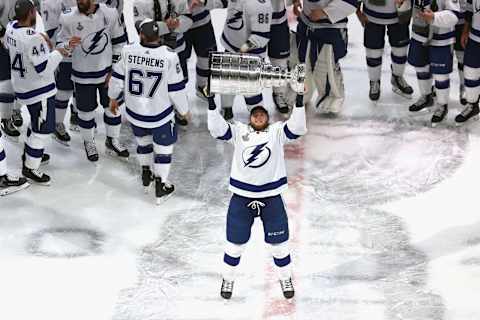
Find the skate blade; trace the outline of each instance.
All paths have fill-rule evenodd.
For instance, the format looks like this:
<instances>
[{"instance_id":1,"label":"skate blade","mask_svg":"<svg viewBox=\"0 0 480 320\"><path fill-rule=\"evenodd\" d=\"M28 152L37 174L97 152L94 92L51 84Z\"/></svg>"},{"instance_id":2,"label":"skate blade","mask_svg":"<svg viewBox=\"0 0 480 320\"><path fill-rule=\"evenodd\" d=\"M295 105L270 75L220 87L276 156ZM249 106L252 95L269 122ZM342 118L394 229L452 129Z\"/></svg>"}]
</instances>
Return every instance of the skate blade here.
<instances>
[{"instance_id":1,"label":"skate blade","mask_svg":"<svg viewBox=\"0 0 480 320\"><path fill-rule=\"evenodd\" d=\"M0 190L0 196L6 196L11 194L25 189L31 186L32 185L28 182L26 183L25 183L20 186L8 187L2 190Z\"/></svg>"},{"instance_id":2,"label":"skate blade","mask_svg":"<svg viewBox=\"0 0 480 320\"><path fill-rule=\"evenodd\" d=\"M70 147L70 142L60 140L59 138L54 135L52 136L53 140L54 140L60 144L67 147Z\"/></svg>"},{"instance_id":3,"label":"skate blade","mask_svg":"<svg viewBox=\"0 0 480 320\"><path fill-rule=\"evenodd\" d=\"M156 198L156 205L158 206L166 202L173 194L173 192L169 194L161 197L160 198Z\"/></svg>"},{"instance_id":4,"label":"skate blade","mask_svg":"<svg viewBox=\"0 0 480 320\"><path fill-rule=\"evenodd\" d=\"M129 157L121 157L116 154L115 151L108 149L106 149L105 152L105 154L115 159L120 160L127 163L129 162Z\"/></svg>"},{"instance_id":5,"label":"skate blade","mask_svg":"<svg viewBox=\"0 0 480 320\"><path fill-rule=\"evenodd\" d=\"M396 88L392 88L392 91L396 94L406 99L411 100L413 98L413 94L411 95L404 93L400 90Z\"/></svg>"}]
</instances>

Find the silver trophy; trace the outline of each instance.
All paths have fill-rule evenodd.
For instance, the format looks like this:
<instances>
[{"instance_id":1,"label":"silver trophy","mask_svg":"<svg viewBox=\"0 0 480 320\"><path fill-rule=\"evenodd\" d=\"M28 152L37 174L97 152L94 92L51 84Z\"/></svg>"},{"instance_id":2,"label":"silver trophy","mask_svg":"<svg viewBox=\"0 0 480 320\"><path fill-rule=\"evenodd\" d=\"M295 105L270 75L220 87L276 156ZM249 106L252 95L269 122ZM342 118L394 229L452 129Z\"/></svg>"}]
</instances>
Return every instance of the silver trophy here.
<instances>
[{"instance_id":1,"label":"silver trophy","mask_svg":"<svg viewBox=\"0 0 480 320\"><path fill-rule=\"evenodd\" d=\"M230 95L237 95L252 96L260 93L263 88L280 87L290 85L295 92L304 92L305 64L299 64L291 70L283 70L279 67L267 63L260 57L247 54L220 52L212 52L210 55L210 61L209 92Z\"/></svg>"}]
</instances>

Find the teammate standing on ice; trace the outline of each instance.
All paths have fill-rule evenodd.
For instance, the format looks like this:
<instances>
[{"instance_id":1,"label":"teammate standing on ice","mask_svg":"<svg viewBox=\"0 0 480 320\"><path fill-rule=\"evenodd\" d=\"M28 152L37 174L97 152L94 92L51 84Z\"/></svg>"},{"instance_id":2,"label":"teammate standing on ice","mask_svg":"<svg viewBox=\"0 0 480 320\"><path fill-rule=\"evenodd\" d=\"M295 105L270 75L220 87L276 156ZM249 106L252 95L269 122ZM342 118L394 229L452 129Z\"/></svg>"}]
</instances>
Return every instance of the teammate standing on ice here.
<instances>
[{"instance_id":1,"label":"teammate standing on ice","mask_svg":"<svg viewBox=\"0 0 480 320\"><path fill-rule=\"evenodd\" d=\"M136 25L147 18L151 19L157 22L159 28L159 32L165 43L178 53L183 74L185 85L188 81L187 56L184 34L191 28L193 22L189 15L188 5L187 0L135 0L133 4L134 16L134 20ZM175 119L176 123L182 126L188 125L188 121L180 116L176 112Z\"/></svg>"},{"instance_id":2,"label":"teammate standing on ice","mask_svg":"<svg viewBox=\"0 0 480 320\"><path fill-rule=\"evenodd\" d=\"M104 109L104 119L107 137L105 143L107 153L122 158L129 158L129 152L119 141L121 118L120 114L115 115L110 112L108 94L108 78L110 77L112 64L119 56L121 49L126 43L127 38L123 26L116 10L108 7L104 4L98 4L93 0L77 0L77 6L67 13L60 16L60 29L57 39L58 46L62 46L72 36L81 37L81 44L72 52L72 79L74 83L76 102L78 113L80 130L83 136L85 149L88 160L93 161L98 161L98 154L94 138L95 118L95 111L97 107L97 91L100 98L100 102Z\"/></svg>"},{"instance_id":3,"label":"teammate standing on ice","mask_svg":"<svg viewBox=\"0 0 480 320\"><path fill-rule=\"evenodd\" d=\"M417 75L419 89L421 96L419 100L408 108L412 112L416 112L434 105L432 90L432 74L434 82L437 106L431 119L432 127L444 120L448 112L448 107L450 88L450 78L449 76L452 71L453 60L452 47L455 41L455 36L454 32L456 24L460 15L460 8L458 0L414 0L413 5L413 16L412 29L413 33L409 48L408 61L415 68Z\"/></svg>"},{"instance_id":4,"label":"teammate standing on ice","mask_svg":"<svg viewBox=\"0 0 480 320\"><path fill-rule=\"evenodd\" d=\"M177 139L177 134L174 119L174 108L182 117L187 117L188 111L188 103L182 71L177 53L161 43L158 24L151 19L146 19L138 25L141 42L125 46L122 51L120 61L114 65L109 91L112 113L117 114L119 105L118 101L123 94L125 101L127 118L130 123L137 142L137 152L139 161L142 167L142 178L143 186L147 188L154 179L157 202L163 197L174 192L174 186L167 182L172 160L173 146ZM151 168L153 160L153 175Z\"/></svg>"},{"instance_id":5,"label":"teammate standing on ice","mask_svg":"<svg viewBox=\"0 0 480 320\"><path fill-rule=\"evenodd\" d=\"M270 246L284 296L291 299L294 295L294 290L291 277L290 262L290 251L288 246L289 232L287 215L281 193L288 189L283 148L286 143L293 141L306 133L306 121L302 95L297 95L296 104L288 121L269 124L269 115L266 109L259 105L252 108L250 114L250 124L236 122L232 124L225 121L217 110L213 96L209 98L208 127L212 136L221 140L231 143L234 147L229 190L233 193L227 215L227 225L226 229L227 241L224 257L224 268L221 290L221 296L226 299L231 298L235 276L235 271L240 261L241 255L250 237L252 225L256 217L260 217L263 223L265 235L265 240Z\"/></svg>"},{"instance_id":6,"label":"teammate standing on ice","mask_svg":"<svg viewBox=\"0 0 480 320\"><path fill-rule=\"evenodd\" d=\"M15 12L17 20L8 25L5 42L10 56L13 87L17 98L21 103L26 105L31 117L31 122L27 134L27 139L25 143L25 156L22 173L28 179L41 184L50 184L50 177L38 170L44 155L45 140L48 134L53 132L55 124L55 104L54 99L56 92L54 73L62 58L70 53L69 49L78 44L79 39L71 38L65 41L65 46L50 52L51 43L47 42L47 36L37 33L33 28L36 22L36 11L33 4L28 0L18 0L15 6Z\"/></svg>"},{"instance_id":7,"label":"teammate standing on ice","mask_svg":"<svg viewBox=\"0 0 480 320\"><path fill-rule=\"evenodd\" d=\"M299 16L296 36L299 61L307 64L307 80L311 79L318 92L318 98L315 104L316 108L326 112L335 114L340 112L345 98L343 77L339 62L347 53L347 17L357 11L357 0L329 0L325 1L309 0L303 0L303 11L300 0L294 0L294 13ZM315 91L310 90L309 96ZM306 103L310 100L306 96Z\"/></svg>"},{"instance_id":8,"label":"teammate standing on ice","mask_svg":"<svg viewBox=\"0 0 480 320\"><path fill-rule=\"evenodd\" d=\"M364 44L366 51L366 58L368 73L370 84L369 97L371 101L376 101L380 98L381 92L382 59L384 53L385 39L386 30L391 48L391 68L392 74L391 79L392 91L407 98L411 98L413 91L412 87L405 81L404 76L405 67L407 60L408 45L410 40L409 28L411 12L410 0L364 0L357 11L357 15L364 29ZM398 10L403 6L408 6L404 10Z\"/></svg>"},{"instance_id":9,"label":"teammate standing on ice","mask_svg":"<svg viewBox=\"0 0 480 320\"><path fill-rule=\"evenodd\" d=\"M479 110L480 80L480 0L468 0L464 31L461 38L462 44L465 49L464 69L465 77L465 96L467 103L466 107L460 114L456 116L455 120L457 124L461 124L473 118L478 120Z\"/></svg>"}]
</instances>

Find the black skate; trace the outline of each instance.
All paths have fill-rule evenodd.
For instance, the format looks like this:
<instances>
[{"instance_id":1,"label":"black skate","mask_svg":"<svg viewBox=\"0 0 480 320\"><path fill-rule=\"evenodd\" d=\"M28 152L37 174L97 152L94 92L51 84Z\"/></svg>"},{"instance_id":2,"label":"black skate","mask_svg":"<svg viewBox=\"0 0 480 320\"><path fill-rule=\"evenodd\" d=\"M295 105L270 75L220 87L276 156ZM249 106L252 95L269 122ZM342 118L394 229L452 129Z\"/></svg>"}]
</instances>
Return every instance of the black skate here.
<instances>
[{"instance_id":1,"label":"black skate","mask_svg":"<svg viewBox=\"0 0 480 320\"><path fill-rule=\"evenodd\" d=\"M412 112L417 112L422 110L426 110L426 108L432 107L434 103L433 96L432 94L429 94L425 96L421 96L417 102L416 102L409 107L409 111Z\"/></svg>"},{"instance_id":2,"label":"black skate","mask_svg":"<svg viewBox=\"0 0 480 320\"><path fill-rule=\"evenodd\" d=\"M69 146L70 144L71 138L67 131L66 130L65 125L62 123L57 123L56 126L54 133L54 136L57 141L62 144L66 146Z\"/></svg>"},{"instance_id":3,"label":"black skate","mask_svg":"<svg viewBox=\"0 0 480 320\"><path fill-rule=\"evenodd\" d=\"M208 97L205 93L202 87L197 86L196 90L196 94L201 100L208 101Z\"/></svg>"},{"instance_id":4,"label":"black skate","mask_svg":"<svg viewBox=\"0 0 480 320\"><path fill-rule=\"evenodd\" d=\"M230 281L223 279L222 278L222 282L220 295L225 299L230 299L232 295L233 289L234 281Z\"/></svg>"},{"instance_id":5,"label":"black skate","mask_svg":"<svg viewBox=\"0 0 480 320\"><path fill-rule=\"evenodd\" d=\"M40 165L46 165L48 164L50 159L50 155L46 153L44 153L43 152L41 161ZM22 162L23 164L26 160L25 154L22 154L21 160L22 158Z\"/></svg>"},{"instance_id":6,"label":"black skate","mask_svg":"<svg viewBox=\"0 0 480 320\"><path fill-rule=\"evenodd\" d=\"M475 104L468 103L465 109L459 114L455 117L455 121L457 125L461 125L470 120L471 119L476 121L479 120L479 114L480 112L478 103L473 103Z\"/></svg>"},{"instance_id":7,"label":"black skate","mask_svg":"<svg viewBox=\"0 0 480 320\"><path fill-rule=\"evenodd\" d=\"M468 103L466 99L465 91L465 87L464 85L460 85L459 94L459 98L460 102L462 105L466 105Z\"/></svg>"},{"instance_id":8,"label":"black skate","mask_svg":"<svg viewBox=\"0 0 480 320\"><path fill-rule=\"evenodd\" d=\"M73 109L71 105L70 123L70 130L75 132L79 132L80 130L80 128L78 122L78 113L73 111L72 109Z\"/></svg>"},{"instance_id":9,"label":"black skate","mask_svg":"<svg viewBox=\"0 0 480 320\"><path fill-rule=\"evenodd\" d=\"M283 93L275 93L275 91L272 95L274 103L279 113L284 114L288 114L289 110L289 107L286 99Z\"/></svg>"},{"instance_id":10,"label":"black skate","mask_svg":"<svg viewBox=\"0 0 480 320\"><path fill-rule=\"evenodd\" d=\"M1 119L1 123L0 125L1 129L9 139L10 140L14 142L18 142L19 140L20 133L14 125L14 121L11 119Z\"/></svg>"},{"instance_id":11,"label":"black skate","mask_svg":"<svg viewBox=\"0 0 480 320\"><path fill-rule=\"evenodd\" d=\"M230 107L231 108L227 107L223 109L223 116L226 121L228 121L232 120L234 116L233 113L233 109Z\"/></svg>"},{"instance_id":12,"label":"black skate","mask_svg":"<svg viewBox=\"0 0 480 320\"><path fill-rule=\"evenodd\" d=\"M380 89L380 81L378 80L374 81L370 81L369 97L371 101L377 101L380 97L381 92Z\"/></svg>"},{"instance_id":13,"label":"black skate","mask_svg":"<svg viewBox=\"0 0 480 320\"><path fill-rule=\"evenodd\" d=\"M22 175L29 180L37 184L46 186L50 185L50 177L46 174L42 172L37 169L33 169L27 168L24 164L22 170Z\"/></svg>"},{"instance_id":14,"label":"black skate","mask_svg":"<svg viewBox=\"0 0 480 320\"><path fill-rule=\"evenodd\" d=\"M448 113L448 105L441 105L436 108L433 115L431 119L431 125L432 127L436 127L436 125L443 121Z\"/></svg>"},{"instance_id":15,"label":"black skate","mask_svg":"<svg viewBox=\"0 0 480 320\"><path fill-rule=\"evenodd\" d=\"M392 75L391 79L392 91L397 94L408 99L411 99L412 97L413 92L413 88L406 82L403 76Z\"/></svg>"},{"instance_id":16,"label":"black skate","mask_svg":"<svg viewBox=\"0 0 480 320\"><path fill-rule=\"evenodd\" d=\"M121 159L128 160L129 156L129 152L118 140L118 139L110 137L107 137L106 141L105 142L106 149L106 153L111 156L120 158Z\"/></svg>"},{"instance_id":17,"label":"black skate","mask_svg":"<svg viewBox=\"0 0 480 320\"><path fill-rule=\"evenodd\" d=\"M13 124L17 127L21 127L23 124L23 119L21 114L21 110L13 109L12 117L11 118L13 122Z\"/></svg>"},{"instance_id":18,"label":"black skate","mask_svg":"<svg viewBox=\"0 0 480 320\"><path fill-rule=\"evenodd\" d=\"M162 180L160 177L156 177L155 180L155 187L156 201L157 205L159 205L167 200L174 191L174 186L170 184L162 182Z\"/></svg>"},{"instance_id":19,"label":"black skate","mask_svg":"<svg viewBox=\"0 0 480 320\"><path fill-rule=\"evenodd\" d=\"M92 162L95 162L99 160L99 157L95 142L94 140L90 141L84 141L84 146L86 154L88 160Z\"/></svg>"},{"instance_id":20,"label":"black skate","mask_svg":"<svg viewBox=\"0 0 480 320\"><path fill-rule=\"evenodd\" d=\"M290 277L289 279L283 280L279 280L283 294L286 299L290 299L294 297L294 293L295 293L293 285L292 280Z\"/></svg>"},{"instance_id":21,"label":"black skate","mask_svg":"<svg viewBox=\"0 0 480 320\"><path fill-rule=\"evenodd\" d=\"M4 176L0 176L0 196L5 196L12 193L17 192L26 188L30 186L26 178L22 177L16 177L5 175Z\"/></svg>"},{"instance_id":22,"label":"black skate","mask_svg":"<svg viewBox=\"0 0 480 320\"><path fill-rule=\"evenodd\" d=\"M175 116L175 123L179 125L184 127L188 125L188 121L187 119L180 116L180 115L176 113Z\"/></svg>"},{"instance_id":23,"label":"black skate","mask_svg":"<svg viewBox=\"0 0 480 320\"><path fill-rule=\"evenodd\" d=\"M148 193L149 188L154 179L153 174L149 166L142 166L142 183L146 194L147 193Z\"/></svg>"}]
</instances>

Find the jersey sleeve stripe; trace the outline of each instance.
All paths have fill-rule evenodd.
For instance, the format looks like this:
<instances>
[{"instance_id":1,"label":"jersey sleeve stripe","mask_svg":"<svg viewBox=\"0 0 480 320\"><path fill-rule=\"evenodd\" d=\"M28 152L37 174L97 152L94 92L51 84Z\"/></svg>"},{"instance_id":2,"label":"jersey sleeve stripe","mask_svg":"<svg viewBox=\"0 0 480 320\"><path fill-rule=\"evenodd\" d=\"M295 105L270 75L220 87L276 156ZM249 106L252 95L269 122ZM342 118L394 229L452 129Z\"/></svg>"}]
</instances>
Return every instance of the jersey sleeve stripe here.
<instances>
[{"instance_id":1,"label":"jersey sleeve stripe","mask_svg":"<svg viewBox=\"0 0 480 320\"><path fill-rule=\"evenodd\" d=\"M179 91L185 89L185 83L183 80L180 82L172 84L168 84L168 92L174 92Z\"/></svg>"},{"instance_id":2,"label":"jersey sleeve stripe","mask_svg":"<svg viewBox=\"0 0 480 320\"><path fill-rule=\"evenodd\" d=\"M205 18L209 15L209 11L207 10L205 10L200 13L195 15L192 15L192 18L193 22L196 22L201 20Z\"/></svg>"},{"instance_id":3,"label":"jersey sleeve stripe","mask_svg":"<svg viewBox=\"0 0 480 320\"><path fill-rule=\"evenodd\" d=\"M237 179L230 178L230 185L236 188L247 191L254 192L262 192L267 191L274 190L286 184L287 184L287 177L283 177L276 181L262 185L254 185L243 182L236 180Z\"/></svg>"},{"instance_id":4,"label":"jersey sleeve stripe","mask_svg":"<svg viewBox=\"0 0 480 320\"><path fill-rule=\"evenodd\" d=\"M112 45L116 45L122 43L127 42L127 36L125 32L122 36L116 38L112 38Z\"/></svg>"},{"instance_id":5,"label":"jersey sleeve stripe","mask_svg":"<svg viewBox=\"0 0 480 320\"><path fill-rule=\"evenodd\" d=\"M123 81L125 80L125 76L118 73L114 71L112 73L112 77L116 78Z\"/></svg>"},{"instance_id":6,"label":"jersey sleeve stripe","mask_svg":"<svg viewBox=\"0 0 480 320\"><path fill-rule=\"evenodd\" d=\"M281 10L283 11L277 12L273 12L272 15L272 19L278 19L283 18L283 15L284 17L286 13L286 9Z\"/></svg>"},{"instance_id":7,"label":"jersey sleeve stripe","mask_svg":"<svg viewBox=\"0 0 480 320\"><path fill-rule=\"evenodd\" d=\"M46 69L48 61L44 61L44 62L40 64L35 66L35 69L37 73L42 73Z\"/></svg>"},{"instance_id":8,"label":"jersey sleeve stripe","mask_svg":"<svg viewBox=\"0 0 480 320\"><path fill-rule=\"evenodd\" d=\"M300 135L297 135L290 131L290 129L289 129L287 124L285 124L283 129L285 134L287 138L292 140L296 139L300 137Z\"/></svg>"},{"instance_id":9,"label":"jersey sleeve stripe","mask_svg":"<svg viewBox=\"0 0 480 320\"><path fill-rule=\"evenodd\" d=\"M9 94L4 94L0 93L0 103L13 103L15 99L14 96L15 95Z\"/></svg>"},{"instance_id":10,"label":"jersey sleeve stripe","mask_svg":"<svg viewBox=\"0 0 480 320\"><path fill-rule=\"evenodd\" d=\"M46 32L49 38L51 39L54 35L57 29L58 28L54 28L54 29L47 30Z\"/></svg>"},{"instance_id":11,"label":"jersey sleeve stripe","mask_svg":"<svg viewBox=\"0 0 480 320\"><path fill-rule=\"evenodd\" d=\"M230 125L228 125L228 128L226 132L223 136L219 137L217 137L217 139L227 141L231 139L232 137L232 133Z\"/></svg>"}]
</instances>

